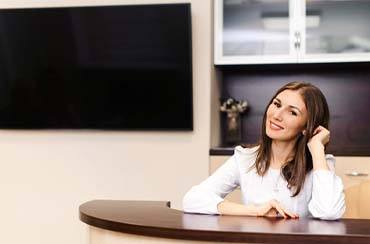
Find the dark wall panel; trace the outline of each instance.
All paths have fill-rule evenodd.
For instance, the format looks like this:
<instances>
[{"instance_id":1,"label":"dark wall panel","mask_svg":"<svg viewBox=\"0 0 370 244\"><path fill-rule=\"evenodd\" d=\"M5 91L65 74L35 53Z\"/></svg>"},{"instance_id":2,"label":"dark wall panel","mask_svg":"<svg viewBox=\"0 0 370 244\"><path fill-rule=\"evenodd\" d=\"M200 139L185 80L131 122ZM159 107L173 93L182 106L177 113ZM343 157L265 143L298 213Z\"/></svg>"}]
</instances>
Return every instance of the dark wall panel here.
<instances>
[{"instance_id":1,"label":"dark wall panel","mask_svg":"<svg viewBox=\"0 0 370 244\"><path fill-rule=\"evenodd\" d=\"M352 155L359 156L370 155L370 63L342 63L340 64L306 64L284 65L242 66L228 66L218 67L222 72L222 95L221 99L231 96L237 99L246 99L249 104L249 109L242 117L242 142L247 143L255 143L259 139L263 113L269 100L278 88L291 81L302 81L309 82L319 87L327 98L331 114L330 130L331 132L331 140L327 151L339 155ZM222 116L222 127L225 128L225 113Z\"/></svg>"}]
</instances>

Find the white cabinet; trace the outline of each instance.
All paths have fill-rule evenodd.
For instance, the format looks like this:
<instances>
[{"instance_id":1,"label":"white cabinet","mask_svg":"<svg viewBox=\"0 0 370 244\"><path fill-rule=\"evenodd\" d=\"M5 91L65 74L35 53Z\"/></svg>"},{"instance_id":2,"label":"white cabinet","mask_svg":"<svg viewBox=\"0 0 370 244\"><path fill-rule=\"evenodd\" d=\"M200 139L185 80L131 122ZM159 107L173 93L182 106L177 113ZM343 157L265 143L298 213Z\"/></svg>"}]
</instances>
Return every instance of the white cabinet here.
<instances>
[{"instance_id":1,"label":"white cabinet","mask_svg":"<svg viewBox=\"0 0 370 244\"><path fill-rule=\"evenodd\" d=\"M339 1L327 0L215 0L214 5L215 10L214 19L214 61L216 65L229 64L256 64L279 63L343 62L370 61L370 0L343 0Z\"/></svg>"}]
</instances>

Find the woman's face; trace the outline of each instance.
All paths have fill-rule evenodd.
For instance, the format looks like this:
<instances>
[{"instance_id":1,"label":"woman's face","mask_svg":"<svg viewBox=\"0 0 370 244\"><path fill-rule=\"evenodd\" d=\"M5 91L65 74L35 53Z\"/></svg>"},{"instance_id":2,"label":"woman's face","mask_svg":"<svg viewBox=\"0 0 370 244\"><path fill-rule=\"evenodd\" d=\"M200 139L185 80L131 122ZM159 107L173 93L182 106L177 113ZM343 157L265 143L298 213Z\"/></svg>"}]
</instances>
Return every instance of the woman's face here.
<instances>
[{"instance_id":1,"label":"woman's face","mask_svg":"<svg viewBox=\"0 0 370 244\"><path fill-rule=\"evenodd\" d=\"M269 105L266 116L266 132L267 136L273 140L284 141L291 141L296 139L299 133L303 133L302 132L305 128L307 120L307 110L302 97L298 91L290 90L284 90L275 97L270 105Z\"/></svg>"}]
</instances>

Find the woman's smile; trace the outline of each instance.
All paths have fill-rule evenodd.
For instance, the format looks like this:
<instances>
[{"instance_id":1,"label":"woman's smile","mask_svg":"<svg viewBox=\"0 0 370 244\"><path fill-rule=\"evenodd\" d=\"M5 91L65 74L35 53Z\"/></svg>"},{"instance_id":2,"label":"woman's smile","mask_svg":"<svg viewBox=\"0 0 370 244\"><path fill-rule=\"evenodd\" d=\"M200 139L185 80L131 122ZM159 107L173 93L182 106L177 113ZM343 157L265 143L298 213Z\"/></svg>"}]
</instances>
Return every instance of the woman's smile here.
<instances>
[{"instance_id":1,"label":"woman's smile","mask_svg":"<svg viewBox=\"0 0 370 244\"><path fill-rule=\"evenodd\" d=\"M285 129L281 126L271 121L270 122L270 127L272 130L276 130L276 131Z\"/></svg>"}]
</instances>

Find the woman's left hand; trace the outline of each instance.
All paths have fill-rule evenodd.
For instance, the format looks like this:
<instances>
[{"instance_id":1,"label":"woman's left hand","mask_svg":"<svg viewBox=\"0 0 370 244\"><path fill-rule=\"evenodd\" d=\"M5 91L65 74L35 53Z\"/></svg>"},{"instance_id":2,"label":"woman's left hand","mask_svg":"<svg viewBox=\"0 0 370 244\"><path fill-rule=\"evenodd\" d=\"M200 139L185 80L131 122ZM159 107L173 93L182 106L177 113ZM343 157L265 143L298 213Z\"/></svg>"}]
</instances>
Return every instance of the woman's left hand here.
<instances>
[{"instance_id":1,"label":"woman's left hand","mask_svg":"<svg viewBox=\"0 0 370 244\"><path fill-rule=\"evenodd\" d=\"M320 149L324 149L324 146L329 142L330 136L330 131L328 130L324 127L320 125L314 131L314 135L309 141L307 144L308 147L312 154L313 150Z\"/></svg>"}]
</instances>

